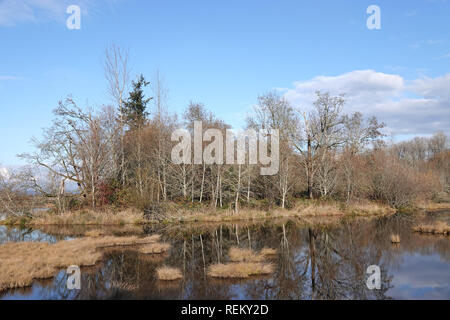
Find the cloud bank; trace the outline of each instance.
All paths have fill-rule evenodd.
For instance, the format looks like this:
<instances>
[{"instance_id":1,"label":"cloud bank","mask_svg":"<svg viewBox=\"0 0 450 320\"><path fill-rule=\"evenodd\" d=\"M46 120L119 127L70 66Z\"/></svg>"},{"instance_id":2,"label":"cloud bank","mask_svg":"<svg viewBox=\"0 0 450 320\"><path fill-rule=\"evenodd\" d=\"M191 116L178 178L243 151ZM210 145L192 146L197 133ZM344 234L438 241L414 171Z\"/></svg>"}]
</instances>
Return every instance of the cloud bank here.
<instances>
[{"instance_id":1,"label":"cloud bank","mask_svg":"<svg viewBox=\"0 0 450 320\"><path fill-rule=\"evenodd\" d=\"M284 89L284 97L301 110L310 108L315 98L315 91L329 92L334 95L345 93L346 101L344 112L349 113L360 111L366 116L375 116L386 123L388 132L397 135L428 135L440 130L450 135L450 74L435 78L426 77L407 81L398 75L382 73L371 70L358 70L336 76L320 76L304 81L295 82L292 88Z\"/></svg>"}]
</instances>

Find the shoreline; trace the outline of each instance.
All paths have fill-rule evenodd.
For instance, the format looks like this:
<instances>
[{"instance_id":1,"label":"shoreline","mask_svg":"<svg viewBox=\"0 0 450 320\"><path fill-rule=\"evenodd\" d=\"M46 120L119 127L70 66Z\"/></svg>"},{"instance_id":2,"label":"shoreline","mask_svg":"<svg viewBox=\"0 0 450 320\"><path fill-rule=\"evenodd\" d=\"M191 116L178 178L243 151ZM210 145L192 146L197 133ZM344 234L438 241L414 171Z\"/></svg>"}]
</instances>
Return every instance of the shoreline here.
<instances>
[{"instance_id":1,"label":"shoreline","mask_svg":"<svg viewBox=\"0 0 450 320\"><path fill-rule=\"evenodd\" d=\"M195 209L187 209L180 206L172 208L162 219L146 219L143 211L131 208L115 211L111 210L101 211L95 211L86 209L58 214L53 214L49 212L41 213L32 217L16 217L0 221L0 225L22 227L57 226L113 226L159 224L175 224L204 222L206 223L260 221L284 218L297 218L334 217L338 218L353 217L364 217L387 216L399 213L415 214L420 213L445 211L450 209L450 203L443 203L437 204L433 203L421 204L407 210L398 210L387 206L374 203L353 204L347 206L340 202L326 203L316 203L304 202L300 206L290 209L284 209L278 208L270 210L242 208L237 214L230 210L202 207Z\"/></svg>"}]
</instances>

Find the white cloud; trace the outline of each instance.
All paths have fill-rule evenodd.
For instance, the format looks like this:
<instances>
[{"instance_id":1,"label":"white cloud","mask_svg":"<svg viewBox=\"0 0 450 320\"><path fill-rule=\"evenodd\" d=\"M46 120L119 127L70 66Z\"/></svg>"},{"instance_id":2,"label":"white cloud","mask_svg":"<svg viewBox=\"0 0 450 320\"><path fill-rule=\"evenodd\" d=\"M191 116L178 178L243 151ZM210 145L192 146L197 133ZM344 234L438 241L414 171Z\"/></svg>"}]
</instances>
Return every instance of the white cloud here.
<instances>
[{"instance_id":1,"label":"white cloud","mask_svg":"<svg viewBox=\"0 0 450 320\"><path fill-rule=\"evenodd\" d=\"M0 4L0 25L11 26L25 22L38 22L42 16L55 18L59 15L64 13L64 1L52 0L3 0Z\"/></svg>"},{"instance_id":2,"label":"white cloud","mask_svg":"<svg viewBox=\"0 0 450 320\"><path fill-rule=\"evenodd\" d=\"M294 83L294 87L285 91L284 96L296 106L302 109L310 108L315 98L315 91L329 92L334 95L345 93L346 103L344 112L349 113L359 111L368 116L374 115L387 124L388 130L394 134L409 134L426 135L441 129L450 134L450 93L448 89L450 85L450 74L441 77L433 78L425 77L406 82L400 75L382 73L371 70L358 70L336 76L321 76L305 81Z\"/></svg>"},{"instance_id":3,"label":"white cloud","mask_svg":"<svg viewBox=\"0 0 450 320\"><path fill-rule=\"evenodd\" d=\"M433 98L441 99L446 101L450 101L450 92L449 88L450 80L450 74L441 77L433 78L426 77L421 79L419 79L412 81L410 88L414 91L426 98L435 99Z\"/></svg>"}]
</instances>

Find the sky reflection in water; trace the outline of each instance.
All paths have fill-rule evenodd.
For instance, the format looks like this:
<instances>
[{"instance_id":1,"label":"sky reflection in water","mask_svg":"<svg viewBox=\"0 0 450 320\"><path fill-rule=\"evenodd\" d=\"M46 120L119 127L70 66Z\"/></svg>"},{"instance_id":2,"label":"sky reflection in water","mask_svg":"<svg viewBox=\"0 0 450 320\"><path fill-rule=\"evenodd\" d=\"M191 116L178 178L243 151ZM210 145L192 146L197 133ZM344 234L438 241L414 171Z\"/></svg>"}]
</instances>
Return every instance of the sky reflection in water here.
<instances>
[{"instance_id":1,"label":"sky reflection in water","mask_svg":"<svg viewBox=\"0 0 450 320\"><path fill-rule=\"evenodd\" d=\"M370 220L342 221L327 227L309 227L294 221L269 222L255 225L218 225L165 227L163 231L156 227L139 227L139 234L159 232L163 236L163 240L172 243L172 250L165 256L142 255L131 249L123 248L107 252L102 263L94 268L82 268L82 288L79 292L66 290L66 274L61 270L54 279L35 282L32 287L7 291L0 294L0 299L450 299L450 237L426 236L410 232L414 221L410 218L394 217ZM217 280L206 277L203 270L213 263L228 261L228 251L231 245L258 250L264 247L277 248L278 254L272 262L276 265L275 272L271 276L237 280ZM0 227L0 243L11 241L48 241L53 242L72 237L66 234L51 235L41 231L26 231ZM155 280L155 269L162 264L179 267L184 273L184 280L167 283ZM367 267L373 264L380 265L382 272L382 290L370 290L366 288ZM393 245L390 241L390 234L400 234L401 244ZM202 238L206 266L203 263L200 234Z\"/></svg>"}]
</instances>

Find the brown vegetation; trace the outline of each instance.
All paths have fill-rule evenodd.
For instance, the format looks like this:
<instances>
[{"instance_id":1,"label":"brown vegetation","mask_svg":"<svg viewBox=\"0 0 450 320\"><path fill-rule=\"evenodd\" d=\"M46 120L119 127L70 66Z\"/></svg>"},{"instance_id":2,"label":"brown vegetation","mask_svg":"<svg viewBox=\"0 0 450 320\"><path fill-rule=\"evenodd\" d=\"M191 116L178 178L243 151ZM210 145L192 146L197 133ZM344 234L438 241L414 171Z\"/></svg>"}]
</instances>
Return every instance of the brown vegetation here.
<instances>
[{"instance_id":1,"label":"brown vegetation","mask_svg":"<svg viewBox=\"0 0 450 320\"><path fill-rule=\"evenodd\" d=\"M234 262L262 262L266 260L266 258L276 254L276 250L275 249L267 248L263 248L260 253L257 253L252 250L248 249L244 249L235 247L231 247L228 254L231 261Z\"/></svg>"},{"instance_id":2,"label":"brown vegetation","mask_svg":"<svg viewBox=\"0 0 450 320\"><path fill-rule=\"evenodd\" d=\"M141 246L139 249L139 252L145 254L159 254L167 252L170 248L171 247L170 244L166 243L152 243Z\"/></svg>"},{"instance_id":3,"label":"brown vegetation","mask_svg":"<svg viewBox=\"0 0 450 320\"><path fill-rule=\"evenodd\" d=\"M137 224L143 223L144 221L143 213L138 210L129 208L131 209L121 210L116 212L108 210L102 211L86 209L73 211L68 211L56 214L47 212L39 214L33 216L33 217L28 224L36 226L43 225L114 225Z\"/></svg>"},{"instance_id":4,"label":"brown vegetation","mask_svg":"<svg viewBox=\"0 0 450 320\"><path fill-rule=\"evenodd\" d=\"M219 278L246 278L255 275L264 275L272 273L274 270L274 264L263 262L278 252L274 249L270 248L264 248L258 253L250 249L246 249L235 247L231 247L228 253L231 263L222 264L220 263L209 266L207 273L210 277Z\"/></svg>"},{"instance_id":5,"label":"brown vegetation","mask_svg":"<svg viewBox=\"0 0 450 320\"><path fill-rule=\"evenodd\" d=\"M177 268L165 266L164 266L157 268L156 272L158 280L168 281L172 281L182 279L183 277L181 271Z\"/></svg>"},{"instance_id":6,"label":"brown vegetation","mask_svg":"<svg viewBox=\"0 0 450 320\"><path fill-rule=\"evenodd\" d=\"M229 257L232 262L260 262L265 260L265 258L263 255L255 253L253 250L248 249L244 249L235 247L231 247L229 251Z\"/></svg>"},{"instance_id":7,"label":"brown vegetation","mask_svg":"<svg viewBox=\"0 0 450 320\"><path fill-rule=\"evenodd\" d=\"M391 242L391 243L396 244L400 243L400 236L397 234L392 234L390 238Z\"/></svg>"},{"instance_id":8,"label":"brown vegetation","mask_svg":"<svg viewBox=\"0 0 450 320\"><path fill-rule=\"evenodd\" d=\"M125 237L114 237L110 236L95 238L81 238L72 240L62 241L53 244L37 242L29 242L7 243L0 246L0 291L10 288L21 287L30 285L34 279L40 279L51 278L58 269L67 267L71 265L86 266L92 266L102 259L103 253L97 249L104 248L109 248L117 246L128 246L140 244L147 244L156 243L160 237L159 235L153 235L144 238L140 238L135 236Z\"/></svg>"},{"instance_id":9,"label":"brown vegetation","mask_svg":"<svg viewBox=\"0 0 450 320\"><path fill-rule=\"evenodd\" d=\"M417 208L427 212L432 212L437 211L446 210L446 211L450 209L450 201L442 202L436 202L432 201L428 200L430 201L423 201L418 203Z\"/></svg>"},{"instance_id":10,"label":"brown vegetation","mask_svg":"<svg viewBox=\"0 0 450 320\"><path fill-rule=\"evenodd\" d=\"M171 212L167 214L165 222L221 222L244 221L254 221L275 218L302 218L307 217L334 216L338 217L348 215L372 216L387 215L394 214L396 210L386 205L367 201L346 205L337 201L303 200L296 204L293 208L287 209L273 209L275 210L241 208L236 214L233 210L220 210L212 208L204 207L193 209L172 208Z\"/></svg>"},{"instance_id":11,"label":"brown vegetation","mask_svg":"<svg viewBox=\"0 0 450 320\"><path fill-rule=\"evenodd\" d=\"M447 223L440 221L433 224L420 224L412 229L416 232L422 233L437 234L450 235L450 227Z\"/></svg>"},{"instance_id":12,"label":"brown vegetation","mask_svg":"<svg viewBox=\"0 0 450 320\"><path fill-rule=\"evenodd\" d=\"M273 256L277 254L277 250L276 249L264 247L265 248L261 249L261 254L265 256L267 258Z\"/></svg>"},{"instance_id":13,"label":"brown vegetation","mask_svg":"<svg viewBox=\"0 0 450 320\"><path fill-rule=\"evenodd\" d=\"M239 263L216 264L209 266L207 273L209 277L222 278L247 278L254 275L264 275L272 273L274 270L274 265L270 263L252 262L237 262Z\"/></svg>"},{"instance_id":14,"label":"brown vegetation","mask_svg":"<svg viewBox=\"0 0 450 320\"><path fill-rule=\"evenodd\" d=\"M382 130L386 126L374 117L365 118L361 112L345 113L345 95L334 96L324 92L317 92L316 98L308 110L293 105L284 97L273 91L257 97L254 112L247 120L246 128L267 133L273 129L279 131L276 169L273 175L260 174L268 165L241 163L223 163L219 161L210 164L175 163L172 154L176 142L170 138L175 129L184 128L190 133L201 122L201 133L205 134L207 129L218 129L223 135L231 126L218 118L202 104L191 102L180 117L167 111L166 90L159 75L153 81L153 97L147 97L144 89L149 84L142 75L130 83L127 53L118 47L107 49L105 74L113 104L96 112L82 108L70 97L58 103L52 124L45 130L41 140L33 139L35 151L19 156L31 163L31 168L48 174L48 179L37 182L32 171L17 175L15 179L0 179L0 210L18 218L34 216L32 224L122 224L141 223L151 220L227 221L243 219L259 219L272 215L339 215L347 213L362 214L382 214L388 210L377 205L400 209L413 207L417 201L439 200L438 194L448 194L450 186L450 153L446 133L438 132L428 138L417 138L397 143L387 143ZM30 189L52 201L54 210L58 215L38 215L24 210L33 206L11 206ZM207 207L214 214L206 215L171 212L164 207L173 200L180 208ZM306 198L310 200L317 199L334 202L296 207L296 201ZM351 209L351 205L362 201L376 201L375 208L359 208ZM104 207L125 208L139 208L138 212L130 209L122 212L101 211ZM76 194L67 192L65 185L70 182L78 187ZM214 145L205 141L200 146L204 152ZM154 103L154 109L149 113L149 103ZM250 159L251 154L247 153L243 158ZM91 207L92 212L81 209Z\"/></svg>"},{"instance_id":15,"label":"brown vegetation","mask_svg":"<svg viewBox=\"0 0 450 320\"><path fill-rule=\"evenodd\" d=\"M165 222L177 223L180 222L218 222L251 221L264 220L274 218L293 218L318 217L333 216L337 217L349 215L368 216L375 216L395 214L396 210L388 206L374 202L358 202L346 205L337 201L303 200L290 209L276 209L272 210L252 209L243 208L236 213L232 210L220 210L206 206L197 208L187 209L172 204L170 211L166 215ZM24 224L30 226L68 226L72 225L87 226L97 226L101 225L112 226L126 226L130 228L134 225L145 223L143 214L137 210L128 209L117 212L109 211L80 210L73 212L67 212L59 214L45 213L37 215L31 219L26 219L25 223L20 219L10 219L3 222L4 224L13 225ZM86 232L86 236L97 236L105 231L99 230Z\"/></svg>"},{"instance_id":16,"label":"brown vegetation","mask_svg":"<svg viewBox=\"0 0 450 320\"><path fill-rule=\"evenodd\" d=\"M105 235L105 231L104 231L100 229L92 229L94 230L89 230L84 233L85 236L90 237L98 237L103 236Z\"/></svg>"}]
</instances>

